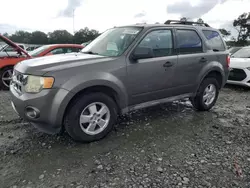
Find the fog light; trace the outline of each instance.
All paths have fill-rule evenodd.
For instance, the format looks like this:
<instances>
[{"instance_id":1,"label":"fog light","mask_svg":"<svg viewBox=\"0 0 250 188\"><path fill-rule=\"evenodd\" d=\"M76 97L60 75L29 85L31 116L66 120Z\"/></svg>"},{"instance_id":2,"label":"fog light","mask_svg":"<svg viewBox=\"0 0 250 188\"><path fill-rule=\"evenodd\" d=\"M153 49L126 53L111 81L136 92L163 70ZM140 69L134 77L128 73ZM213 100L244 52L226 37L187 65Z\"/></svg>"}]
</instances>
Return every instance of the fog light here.
<instances>
[{"instance_id":1,"label":"fog light","mask_svg":"<svg viewBox=\"0 0 250 188\"><path fill-rule=\"evenodd\" d=\"M31 107L26 107L26 116L30 118L35 119L39 118L40 114L40 112L37 108Z\"/></svg>"}]
</instances>

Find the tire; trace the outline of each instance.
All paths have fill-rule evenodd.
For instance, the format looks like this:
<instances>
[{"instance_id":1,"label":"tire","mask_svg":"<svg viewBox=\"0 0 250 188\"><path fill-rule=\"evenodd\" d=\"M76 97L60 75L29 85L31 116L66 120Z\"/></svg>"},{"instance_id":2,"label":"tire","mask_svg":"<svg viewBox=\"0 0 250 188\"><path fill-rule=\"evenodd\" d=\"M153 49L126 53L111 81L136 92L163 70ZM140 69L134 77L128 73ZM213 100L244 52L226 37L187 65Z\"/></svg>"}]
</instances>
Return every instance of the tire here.
<instances>
[{"instance_id":1,"label":"tire","mask_svg":"<svg viewBox=\"0 0 250 188\"><path fill-rule=\"evenodd\" d=\"M9 90L9 86L10 80L3 80L3 77L7 76L10 75L8 76L13 76L11 75L13 74L9 75L9 73L11 70L11 74L13 72L13 67L6 67L0 70L0 89L5 90Z\"/></svg>"},{"instance_id":2,"label":"tire","mask_svg":"<svg viewBox=\"0 0 250 188\"><path fill-rule=\"evenodd\" d=\"M211 109L215 104L217 100L219 92L219 85L216 79L214 78L208 77L210 78L205 78L202 82L199 88L197 94L196 92L196 96L190 99L193 106L193 107L199 111L207 111ZM215 93L214 97L211 97L212 98L210 102L211 103L207 103L210 101L206 100L204 101L205 90L210 87L210 89L213 85L215 90L214 95ZM213 94L211 95L213 96Z\"/></svg>"},{"instance_id":3,"label":"tire","mask_svg":"<svg viewBox=\"0 0 250 188\"><path fill-rule=\"evenodd\" d=\"M85 142L91 142L99 140L105 137L112 130L117 119L117 106L113 99L102 93L98 92L96 93L90 93L82 96L76 99L70 106L65 115L64 122L65 129L70 136L76 141ZM80 123L81 119L80 117L84 110L85 117L92 117L92 121L99 122L104 122L103 119L110 117L108 123L101 127L97 122L96 127L92 126L92 130L87 133L88 129L90 125L89 123ZM101 113L101 106L108 112L104 116L100 117L96 117ZM92 114L96 115L91 115L91 111L93 112L92 108L94 103L98 112ZM96 134L92 133L96 131Z\"/></svg>"}]
</instances>

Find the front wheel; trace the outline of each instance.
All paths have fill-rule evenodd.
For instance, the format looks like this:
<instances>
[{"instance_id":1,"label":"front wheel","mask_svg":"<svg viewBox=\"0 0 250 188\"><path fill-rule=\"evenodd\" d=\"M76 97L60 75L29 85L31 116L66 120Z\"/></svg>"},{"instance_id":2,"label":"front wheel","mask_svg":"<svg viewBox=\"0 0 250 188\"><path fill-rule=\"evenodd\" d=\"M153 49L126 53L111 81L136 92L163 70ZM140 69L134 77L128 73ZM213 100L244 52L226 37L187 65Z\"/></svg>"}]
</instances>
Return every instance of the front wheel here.
<instances>
[{"instance_id":1,"label":"front wheel","mask_svg":"<svg viewBox=\"0 0 250 188\"><path fill-rule=\"evenodd\" d=\"M70 105L70 106L66 113L64 123L65 128L68 133L74 140L84 142L90 142L98 140L106 136L112 129L116 121L117 117L117 109L116 104L113 99L106 95L102 93L91 93L78 98Z\"/></svg>"},{"instance_id":2,"label":"front wheel","mask_svg":"<svg viewBox=\"0 0 250 188\"><path fill-rule=\"evenodd\" d=\"M0 70L0 79L1 77L0 84L0 89L7 90L9 89L10 83L12 78L13 72L13 67L6 67Z\"/></svg>"},{"instance_id":3,"label":"front wheel","mask_svg":"<svg viewBox=\"0 0 250 188\"><path fill-rule=\"evenodd\" d=\"M195 97L193 98L191 98L191 102L195 109L199 110L200 111L207 111L211 109L215 104L217 100L219 92L219 85L216 79L214 78L205 78L202 82Z\"/></svg>"}]
</instances>

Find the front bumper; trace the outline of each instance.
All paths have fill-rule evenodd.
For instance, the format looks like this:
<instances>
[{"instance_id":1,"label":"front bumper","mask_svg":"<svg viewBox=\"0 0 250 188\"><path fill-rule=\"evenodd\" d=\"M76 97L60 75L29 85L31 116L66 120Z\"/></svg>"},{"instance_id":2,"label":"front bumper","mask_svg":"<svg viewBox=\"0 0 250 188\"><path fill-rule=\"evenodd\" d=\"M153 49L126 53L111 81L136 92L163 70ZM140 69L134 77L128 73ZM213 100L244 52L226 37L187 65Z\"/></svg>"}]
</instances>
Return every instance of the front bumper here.
<instances>
[{"instance_id":1,"label":"front bumper","mask_svg":"<svg viewBox=\"0 0 250 188\"><path fill-rule=\"evenodd\" d=\"M73 95L68 91L64 89L53 89L43 90L39 93L36 94L22 93L17 92L13 85L10 85L10 89L12 105L13 109L18 113L20 117L29 122L36 127L42 131L51 134L59 133L62 127L64 112L68 103ZM33 108L36 112L31 113Z\"/></svg>"},{"instance_id":2,"label":"front bumper","mask_svg":"<svg viewBox=\"0 0 250 188\"><path fill-rule=\"evenodd\" d=\"M229 77L227 81L228 84L240 85L243 86L250 87L250 70L249 70L245 68L244 69L240 68L231 68L234 69L230 71Z\"/></svg>"}]
</instances>

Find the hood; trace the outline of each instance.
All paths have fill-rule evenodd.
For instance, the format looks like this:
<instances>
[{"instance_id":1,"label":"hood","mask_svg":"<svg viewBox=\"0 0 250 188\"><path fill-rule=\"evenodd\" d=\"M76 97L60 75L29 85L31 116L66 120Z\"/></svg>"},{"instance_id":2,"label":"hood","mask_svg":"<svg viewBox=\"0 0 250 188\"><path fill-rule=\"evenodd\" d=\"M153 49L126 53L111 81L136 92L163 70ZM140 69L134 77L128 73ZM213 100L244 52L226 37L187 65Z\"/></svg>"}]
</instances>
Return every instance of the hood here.
<instances>
[{"instance_id":1,"label":"hood","mask_svg":"<svg viewBox=\"0 0 250 188\"><path fill-rule=\"evenodd\" d=\"M17 53L18 51L23 53L24 54L28 57L31 57L27 52L12 41L5 37L0 34L0 40L1 40L7 44L15 49L16 49Z\"/></svg>"},{"instance_id":2,"label":"hood","mask_svg":"<svg viewBox=\"0 0 250 188\"><path fill-rule=\"evenodd\" d=\"M69 53L67 54L62 54L58 55L46 56L36 58L25 60L17 64L15 67L16 70L23 73L37 75L43 75L49 72L57 71L62 70L69 68L79 67L83 65L91 64L100 62L105 61L109 61L114 59L113 57L109 57L97 55L78 53Z\"/></svg>"},{"instance_id":3,"label":"hood","mask_svg":"<svg viewBox=\"0 0 250 188\"><path fill-rule=\"evenodd\" d=\"M250 58L231 58L230 61L230 67L233 68L245 68L250 67Z\"/></svg>"}]
</instances>

